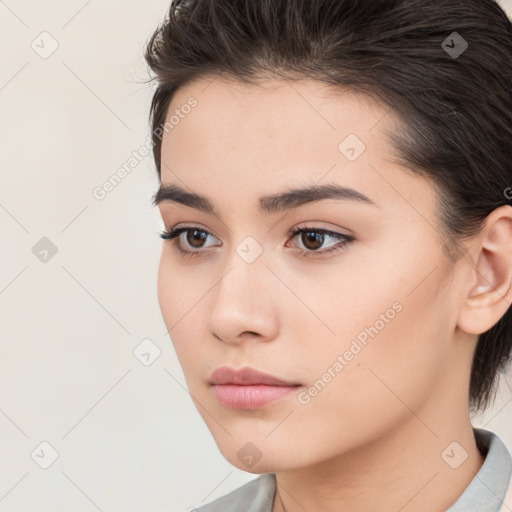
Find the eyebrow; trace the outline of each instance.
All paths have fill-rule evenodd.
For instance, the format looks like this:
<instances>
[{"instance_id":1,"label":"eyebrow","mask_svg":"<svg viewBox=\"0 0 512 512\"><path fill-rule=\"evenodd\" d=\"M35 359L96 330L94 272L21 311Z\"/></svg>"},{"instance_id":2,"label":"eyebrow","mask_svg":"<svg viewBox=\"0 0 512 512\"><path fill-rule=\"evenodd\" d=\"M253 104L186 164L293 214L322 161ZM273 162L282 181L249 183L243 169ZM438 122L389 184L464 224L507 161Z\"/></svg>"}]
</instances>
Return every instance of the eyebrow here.
<instances>
[{"instance_id":1,"label":"eyebrow","mask_svg":"<svg viewBox=\"0 0 512 512\"><path fill-rule=\"evenodd\" d=\"M297 208L306 204L327 199L350 200L377 206L370 198L355 189L331 183L320 185L314 185L303 188L296 188L283 192L259 198L260 209L267 213L274 213ZM177 185L161 185L153 198L153 205L157 206L164 202L172 202L182 204L209 214L218 214L213 204L207 197L187 191Z\"/></svg>"}]
</instances>

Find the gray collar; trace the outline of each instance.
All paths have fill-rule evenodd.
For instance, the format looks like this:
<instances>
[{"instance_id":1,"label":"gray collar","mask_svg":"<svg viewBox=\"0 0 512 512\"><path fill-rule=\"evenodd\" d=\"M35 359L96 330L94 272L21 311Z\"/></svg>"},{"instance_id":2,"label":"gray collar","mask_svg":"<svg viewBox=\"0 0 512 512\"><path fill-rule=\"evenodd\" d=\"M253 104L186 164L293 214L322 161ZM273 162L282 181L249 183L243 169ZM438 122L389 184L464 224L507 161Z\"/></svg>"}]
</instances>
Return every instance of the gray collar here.
<instances>
[{"instance_id":1,"label":"gray collar","mask_svg":"<svg viewBox=\"0 0 512 512\"><path fill-rule=\"evenodd\" d=\"M512 458L507 448L499 437L494 432L478 428L473 428L475 439L480 452L485 456L483 465L460 497L446 512L498 512L502 507L509 485L512 473Z\"/></svg>"}]
</instances>

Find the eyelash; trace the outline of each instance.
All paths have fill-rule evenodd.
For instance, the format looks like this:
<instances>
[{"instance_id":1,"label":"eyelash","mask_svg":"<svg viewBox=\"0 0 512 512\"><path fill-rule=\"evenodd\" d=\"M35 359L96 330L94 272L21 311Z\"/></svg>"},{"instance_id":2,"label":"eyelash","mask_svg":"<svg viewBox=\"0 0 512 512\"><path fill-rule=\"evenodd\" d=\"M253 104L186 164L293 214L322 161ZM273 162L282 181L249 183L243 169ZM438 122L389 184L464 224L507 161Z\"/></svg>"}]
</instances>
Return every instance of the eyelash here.
<instances>
[{"instance_id":1,"label":"eyelash","mask_svg":"<svg viewBox=\"0 0 512 512\"><path fill-rule=\"evenodd\" d=\"M294 237L304 232L308 233L312 232L335 237L340 239L340 241L327 250L321 251L298 249L299 256L313 257L320 255L330 255L344 250L347 246L355 240L355 237L328 230L323 228L309 227L303 225L299 225L295 229L291 229L287 235ZM189 251L182 248L179 242L179 235L184 232L195 230L202 233L211 234L206 230L191 226L184 226L179 228L166 231L162 231L159 235L162 239L172 241L172 245L178 252L181 256L192 257L201 255L208 250Z\"/></svg>"}]
</instances>

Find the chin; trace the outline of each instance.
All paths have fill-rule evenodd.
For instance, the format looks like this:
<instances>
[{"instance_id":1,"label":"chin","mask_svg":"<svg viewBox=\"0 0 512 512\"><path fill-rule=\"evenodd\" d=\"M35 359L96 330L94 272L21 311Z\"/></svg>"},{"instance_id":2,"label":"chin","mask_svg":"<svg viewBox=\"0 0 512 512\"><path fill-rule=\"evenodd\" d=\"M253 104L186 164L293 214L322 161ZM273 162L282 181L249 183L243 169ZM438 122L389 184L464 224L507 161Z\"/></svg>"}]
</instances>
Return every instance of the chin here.
<instances>
[{"instance_id":1,"label":"chin","mask_svg":"<svg viewBox=\"0 0 512 512\"><path fill-rule=\"evenodd\" d=\"M282 443L276 446L263 438L260 441L250 442L251 436L246 436L243 441L223 439L223 443L216 444L224 458L232 465L245 472L256 474L269 473L286 470L294 469L301 465L297 459L298 454L297 446L294 442L290 447L291 453L287 453L289 449L283 449Z\"/></svg>"}]
</instances>

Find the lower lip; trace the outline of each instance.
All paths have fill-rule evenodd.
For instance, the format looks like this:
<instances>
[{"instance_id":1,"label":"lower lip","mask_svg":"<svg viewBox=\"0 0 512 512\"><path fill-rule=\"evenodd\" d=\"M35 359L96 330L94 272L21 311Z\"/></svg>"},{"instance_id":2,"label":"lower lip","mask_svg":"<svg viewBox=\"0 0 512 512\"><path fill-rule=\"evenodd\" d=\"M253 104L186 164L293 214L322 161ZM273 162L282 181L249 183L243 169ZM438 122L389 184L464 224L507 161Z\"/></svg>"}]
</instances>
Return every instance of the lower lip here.
<instances>
[{"instance_id":1,"label":"lower lip","mask_svg":"<svg viewBox=\"0 0 512 512\"><path fill-rule=\"evenodd\" d=\"M224 385L214 385L212 386L218 399L224 406L234 409L255 409L260 408L297 390L297 386L282 386L260 385L236 385L226 384Z\"/></svg>"}]
</instances>

